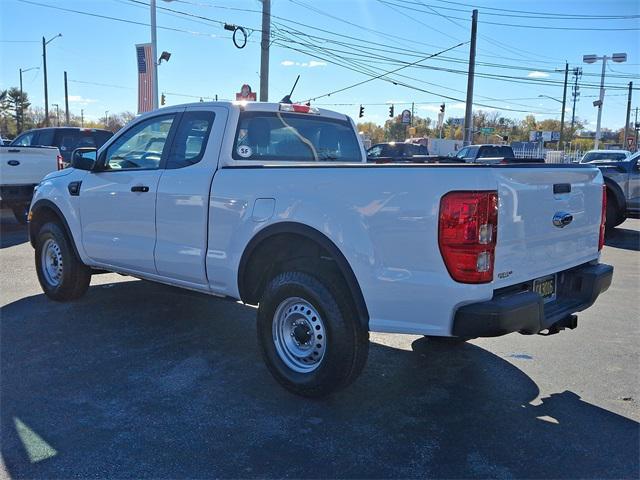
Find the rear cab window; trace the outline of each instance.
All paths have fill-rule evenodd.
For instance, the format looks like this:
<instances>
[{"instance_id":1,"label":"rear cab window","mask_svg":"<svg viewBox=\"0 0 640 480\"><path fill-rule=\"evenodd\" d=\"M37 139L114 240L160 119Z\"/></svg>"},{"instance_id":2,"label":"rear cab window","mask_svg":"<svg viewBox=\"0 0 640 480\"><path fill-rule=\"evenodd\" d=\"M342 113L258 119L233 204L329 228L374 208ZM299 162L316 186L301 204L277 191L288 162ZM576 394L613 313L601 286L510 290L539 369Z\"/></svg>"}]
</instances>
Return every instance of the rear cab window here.
<instances>
[{"instance_id":1,"label":"rear cab window","mask_svg":"<svg viewBox=\"0 0 640 480\"><path fill-rule=\"evenodd\" d=\"M352 126L348 121L306 114L279 112L247 112L241 112L233 147L232 158L236 160L310 162L362 162L362 156L359 144Z\"/></svg>"}]
</instances>

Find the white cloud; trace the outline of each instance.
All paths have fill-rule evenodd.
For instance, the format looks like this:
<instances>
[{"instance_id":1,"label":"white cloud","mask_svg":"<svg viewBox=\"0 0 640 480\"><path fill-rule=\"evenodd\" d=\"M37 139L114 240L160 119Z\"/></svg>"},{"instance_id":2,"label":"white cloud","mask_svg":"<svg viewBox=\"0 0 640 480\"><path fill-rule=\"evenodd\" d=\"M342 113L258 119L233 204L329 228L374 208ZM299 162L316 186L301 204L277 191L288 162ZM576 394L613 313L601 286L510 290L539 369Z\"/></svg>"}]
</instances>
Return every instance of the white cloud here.
<instances>
[{"instance_id":1,"label":"white cloud","mask_svg":"<svg viewBox=\"0 0 640 480\"><path fill-rule=\"evenodd\" d=\"M431 112L439 112L440 110L440 106L438 105L422 105L418 106L419 111L420 110L423 110Z\"/></svg>"},{"instance_id":2,"label":"white cloud","mask_svg":"<svg viewBox=\"0 0 640 480\"><path fill-rule=\"evenodd\" d=\"M532 71L528 73L527 77L532 78L544 78L549 77L549 74L544 72L536 71Z\"/></svg>"},{"instance_id":3,"label":"white cloud","mask_svg":"<svg viewBox=\"0 0 640 480\"><path fill-rule=\"evenodd\" d=\"M77 103L81 105L86 105L97 102L97 100L88 98L85 98L79 95L69 95L68 99L70 103Z\"/></svg>"},{"instance_id":4,"label":"white cloud","mask_svg":"<svg viewBox=\"0 0 640 480\"><path fill-rule=\"evenodd\" d=\"M317 61L313 60L308 62L295 62L291 60L285 60L281 62L281 65L286 67L295 66L309 68L321 67L328 66L326 62Z\"/></svg>"},{"instance_id":5,"label":"white cloud","mask_svg":"<svg viewBox=\"0 0 640 480\"><path fill-rule=\"evenodd\" d=\"M445 106L450 109L465 110L466 108L466 104L462 102L460 102L458 103L450 104Z\"/></svg>"},{"instance_id":6,"label":"white cloud","mask_svg":"<svg viewBox=\"0 0 640 480\"><path fill-rule=\"evenodd\" d=\"M387 104L405 104L410 103L404 100L388 100L384 102Z\"/></svg>"}]
</instances>

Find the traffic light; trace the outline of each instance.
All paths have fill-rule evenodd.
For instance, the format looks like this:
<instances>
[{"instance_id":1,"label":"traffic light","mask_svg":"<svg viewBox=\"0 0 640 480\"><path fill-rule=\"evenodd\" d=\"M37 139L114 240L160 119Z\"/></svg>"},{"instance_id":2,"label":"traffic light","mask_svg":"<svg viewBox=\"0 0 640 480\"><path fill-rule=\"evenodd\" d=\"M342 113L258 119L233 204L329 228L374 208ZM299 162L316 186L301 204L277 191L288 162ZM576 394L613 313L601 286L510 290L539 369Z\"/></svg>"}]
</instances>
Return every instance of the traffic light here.
<instances>
[{"instance_id":1,"label":"traffic light","mask_svg":"<svg viewBox=\"0 0 640 480\"><path fill-rule=\"evenodd\" d=\"M364 115L364 107L361 105L360 104L359 111L359 118L362 118Z\"/></svg>"},{"instance_id":2,"label":"traffic light","mask_svg":"<svg viewBox=\"0 0 640 480\"><path fill-rule=\"evenodd\" d=\"M161 93L161 105L165 105L165 100L166 100L164 92L162 95Z\"/></svg>"},{"instance_id":3,"label":"traffic light","mask_svg":"<svg viewBox=\"0 0 640 480\"><path fill-rule=\"evenodd\" d=\"M442 103L440 106L440 113L445 113L445 103Z\"/></svg>"},{"instance_id":4,"label":"traffic light","mask_svg":"<svg viewBox=\"0 0 640 480\"><path fill-rule=\"evenodd\" d=\"M391 105L389 108L389 117L393 118L394 116L394 105Z\"/></svg>"}]
</instances>

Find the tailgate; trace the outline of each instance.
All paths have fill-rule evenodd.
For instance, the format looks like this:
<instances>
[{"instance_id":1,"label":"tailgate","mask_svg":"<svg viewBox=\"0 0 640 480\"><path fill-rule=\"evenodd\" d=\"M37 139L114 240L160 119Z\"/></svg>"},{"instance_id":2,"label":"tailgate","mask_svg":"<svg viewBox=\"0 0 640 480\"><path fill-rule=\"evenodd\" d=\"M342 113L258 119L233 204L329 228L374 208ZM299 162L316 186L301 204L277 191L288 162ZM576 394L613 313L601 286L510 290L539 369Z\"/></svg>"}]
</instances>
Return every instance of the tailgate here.
<instances>
[{"instance_id":1,"label":"tailgate","mask_svg":"<svg viewBox=\"0 0 640 480\"><path fill-rule=\"evenodd\" d=\"M529 280L585 263L598 257L598 246L602 204L602 179L598 168L554 167L535 168L527 167L519 168L511 167L493 169L498 185L499 201L498 228L494 274L494 283L499 287ZM554 225L554 215L570 214L573 220L564 226ZM565 223L569 218L565 215Z\"/></svg>"},{"instance_id":2,"label":"tailgate","mask_svg":"<svg viewBox=\"0 0 640 480\"><path fill-rule=\"evenodd\" d=\"M31 185L38 184L46 174L57 170L57 157L59 152L57 148L53 147L24 147L17 146L13 147L6 147L0 148L0 184L5 185Z\"/></svg>"}]
</instances>

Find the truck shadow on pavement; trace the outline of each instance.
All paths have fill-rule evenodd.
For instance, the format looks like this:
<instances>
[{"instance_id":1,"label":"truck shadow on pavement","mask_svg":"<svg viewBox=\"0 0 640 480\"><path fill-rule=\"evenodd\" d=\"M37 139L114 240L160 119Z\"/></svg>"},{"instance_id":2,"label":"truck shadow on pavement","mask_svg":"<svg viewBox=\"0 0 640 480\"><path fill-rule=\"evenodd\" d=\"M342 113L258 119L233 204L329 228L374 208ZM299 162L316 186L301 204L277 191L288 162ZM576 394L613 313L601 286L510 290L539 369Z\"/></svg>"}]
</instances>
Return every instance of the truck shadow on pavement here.
<instances>
[{"instance_id":1,"label":"truck shadow on pavement","mask_svg":"<svg viewBox=\"0 0 640 480\"><path fill-rule=\"evenodd\" d=\"M53 303L41 294L25 298L1 308L0 353L2 378L1 451L6 469L12 477L41 478L193 478L198 477L387 478L391 477L504 478L638 478L638 423L588 403L571 391L559 392L537 401L539 390L534 381L509 362L473 344L447 348L419 338L408 351L372 342L368 365L359 380L348 389L325 400L301 399L286 392L269 376L256 344L255 309L138 280L91 287L85 298L70 304Z\"/></svg>"},{"instance_id":2,"label":"truck shadow on pavement","mask_svg":"<svg viewBox=\"0 0 640 480\"><path fill-rule=\"evenodd\" d=\"M605 245L612 247L636 251L640 251L640 231L617 227L606 233L605 241Z\"/></svg>"},{"instance_id":3,"label":"truck shadow on pavement","mask_svg":"<svg viewBox=\"0 0 640 480\"><path fill-rule=\"evenodd\" d=\"M9 217L4 210L0 210L0 249L3 249L24 243L28 241L28 237L27 226L19 224L14 218L12 214Z\"/></svg>"}]
</instances>

